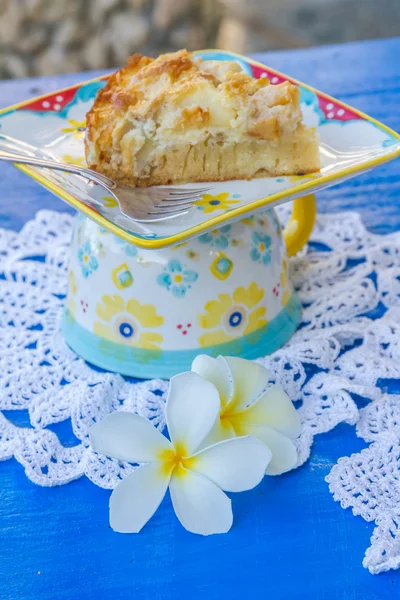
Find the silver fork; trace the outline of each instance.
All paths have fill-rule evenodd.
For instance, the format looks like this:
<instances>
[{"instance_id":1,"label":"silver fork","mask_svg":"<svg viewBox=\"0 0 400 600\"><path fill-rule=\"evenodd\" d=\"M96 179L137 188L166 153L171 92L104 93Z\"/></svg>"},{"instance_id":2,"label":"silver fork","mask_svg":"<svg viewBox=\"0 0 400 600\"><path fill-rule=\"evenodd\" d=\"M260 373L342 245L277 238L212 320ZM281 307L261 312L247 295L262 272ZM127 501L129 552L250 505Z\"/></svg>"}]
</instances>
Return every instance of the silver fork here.
<instances>
[{"instance_id":1,"label":"silver fork","mask_svg":"<svg viewBox=\"0 0 400 600\"><path fill-rule=\"evenodd\" d=\"M108 194L112 195L118 203L121 211L126 217L139 222L150 222L163 220L181 215L187 212L196 201L200 199L205 192L209 191L212 187L194 187L188 188L165 186L156 186L145 188L136 188L125 185L118 184L106 176L84 167L37 157L18 152L0 149L0 160L13 163L22 164L43 168L47 168L81 176L93 183L102 186Z\"/></svg>"}]
</instances>

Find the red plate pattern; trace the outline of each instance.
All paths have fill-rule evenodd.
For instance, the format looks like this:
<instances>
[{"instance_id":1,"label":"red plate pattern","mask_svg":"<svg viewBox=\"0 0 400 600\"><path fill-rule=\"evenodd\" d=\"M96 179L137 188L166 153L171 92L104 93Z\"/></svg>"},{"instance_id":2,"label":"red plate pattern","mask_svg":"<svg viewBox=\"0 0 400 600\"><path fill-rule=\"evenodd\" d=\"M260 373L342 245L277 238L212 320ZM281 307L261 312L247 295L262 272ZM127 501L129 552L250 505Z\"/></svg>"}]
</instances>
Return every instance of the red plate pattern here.
<instances>
[{"instance_id":1,"label":"red plate pattern","mask_svg":"<svg viewBox=\"0 0 400 600\"><path fill-rule=\"evenodd\" d=\"M30 110L44 112L58 112L62 111L64 107L72 101L77 91L82 84L64 91L59 91L41 98L33 101L18 108L17 110ZM317 94L320 109L324 114L327 120L332 119L334 120L345 121L357 119L363 119L358 114L330 99ZM275 73L267 68L251 65L253 75L255 78L268 77L272 84L278 84L290 79Z\"/></svg>"},{"instance_id":2,"label":"red plate pattern","mask_svg":"<svg viewBox=\"0 0 400 600\"><path fill-rule=\"evenodd\" d=\"M320 95L316 94L318 98L320 108L327 120L334 119L334 120L345 121L357 119L363 119L358 114L330 99ZM278 84L287 80L291 82L291 79L278 75L272 71L268 70L268 68L263 68L255 65L251 65L253 76L257 79L261 77L268 77L268 78L272 84Z\"/></svg>"}]
</instances>

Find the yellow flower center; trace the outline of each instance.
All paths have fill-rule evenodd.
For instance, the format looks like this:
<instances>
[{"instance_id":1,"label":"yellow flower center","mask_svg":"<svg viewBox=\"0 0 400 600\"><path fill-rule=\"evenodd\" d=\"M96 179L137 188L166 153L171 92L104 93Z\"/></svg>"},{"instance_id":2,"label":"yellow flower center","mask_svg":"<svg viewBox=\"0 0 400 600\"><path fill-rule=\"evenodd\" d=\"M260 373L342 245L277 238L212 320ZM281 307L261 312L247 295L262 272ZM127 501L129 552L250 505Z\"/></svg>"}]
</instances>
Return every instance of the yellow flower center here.
<instances>
[{"instance_id":1,"label":"yellow flower center","mask_svg":"<svg viewBox=\"0 0 400 600\"><path fill-rule=\"evenodd\" d=\"M180 283L184 280L183 279L182 275L178 274L180 275L176 275L174 278L175 283Z\"/></svg>"},{"instance_id":2,"label":"yellow flower center","mask_svg":"<svg viewBox=\"0 0 400 600\"><path fill-rule=\"evenodd\" d=\"M222 428L229 430L232 428L237 436L246 435L246 430L245 425L242 419L243 417L243 411L236 411L230 406L228 405L220 410L220 423Z\"/></svg>"},{"instance_id":3,"label":"yellow flower center","mask_svg":"<svg viewBox=\"0 0 400 600\"><path fill-rule=\"evenodd\" d=\"M264 251L265 249L265 245L264 243L260 243L259 246L260 251Z\"/></svg>"},{"instance_id":4,"label":"yellow flower center","mask_svg":"<svg viewBox=\"0 0 400 600\"><path fill-rule=\"evenodd\" d=\"M89 258L89 257L86 253L83 258L84 262L88 262Z\"/></svg>"},{"instance_id":5,"label":"yellow flower center","mask_svg":"<svg viewBox=\"0 0 400 600\"><path fill-rule=\"evenodd\" d=\"M184 476L188 474L185 469L189 469L193 467L193 463L196 459L187 456L188 452L183 444L177 443L174 448L162 451L159 458L161 463L161 471L166 476L170 476L174 473L174 476Z\"/></svg>"}]
</instances>

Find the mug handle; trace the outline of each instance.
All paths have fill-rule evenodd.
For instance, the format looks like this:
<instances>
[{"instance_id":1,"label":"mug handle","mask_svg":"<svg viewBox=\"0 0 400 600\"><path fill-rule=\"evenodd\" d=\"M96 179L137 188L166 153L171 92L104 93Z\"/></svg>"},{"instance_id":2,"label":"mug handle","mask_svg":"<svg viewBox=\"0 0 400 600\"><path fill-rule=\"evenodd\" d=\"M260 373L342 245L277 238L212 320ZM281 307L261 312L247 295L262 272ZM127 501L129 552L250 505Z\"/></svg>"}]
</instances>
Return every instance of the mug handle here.
<instances>
[{"instance_id":1,"label":"mug handle","mask_svg":"<svg viewBox=\"0 0 400 600\"><path fill-rule=\"evenodd\" d=\"M295 255L308 241L314 227L316 216L316 200L314 194L309 195L298 198L293 201L292 213L290 218L283 231L283 235L286 243L287 253L289 257Z\"/></svg>"}]
</instances>

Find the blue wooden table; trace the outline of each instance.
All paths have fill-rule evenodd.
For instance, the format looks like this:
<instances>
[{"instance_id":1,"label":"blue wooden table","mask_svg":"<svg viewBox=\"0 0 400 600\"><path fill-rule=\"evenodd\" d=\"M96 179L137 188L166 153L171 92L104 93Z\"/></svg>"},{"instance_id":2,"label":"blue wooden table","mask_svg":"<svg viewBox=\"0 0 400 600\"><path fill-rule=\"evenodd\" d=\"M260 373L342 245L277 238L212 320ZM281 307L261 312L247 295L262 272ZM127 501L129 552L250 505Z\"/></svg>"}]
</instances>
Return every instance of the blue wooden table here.
<instances>
[{"instance_id":1,"label":"blue wooden table","mask_svg":"<svg viewBox=\"0 0 400 600\"><path fill-rule=\"evenodd\" d=\"M400 598L400 573L394 571L373 577L361 565L374 526L344 510L334 502L324 478L339 457L360 451L366 444L356 437L353 427L342 425L328 434L317 437L308 463L296 471L277 478L266 478L256 490L233 496L235 522L230 534L205 538L192 535L183 530L175 518L169 500L165 500L157 514L138 536L113 533L108 524L108 492L83 479L59 488L41 488L29 482L18 462L9 461L0 465L0 597L9 600L92 600L146 599L153 600L267 598L282 600L378 600ZM258 59L345 101L381 120L395 130L400 131L400 39L257 55ZM319 194L319 210L326 211L351 209L360 211L371 230L382 233L400 229L400 160ZM20 172L7 165L0 165L0 227L19 229L40 207L72 212L69 208ZM0 83L0 107L92 77L85 74ZM73 439L66 437L65 444L74 444Z\"/></svg>"}]
</instances>

